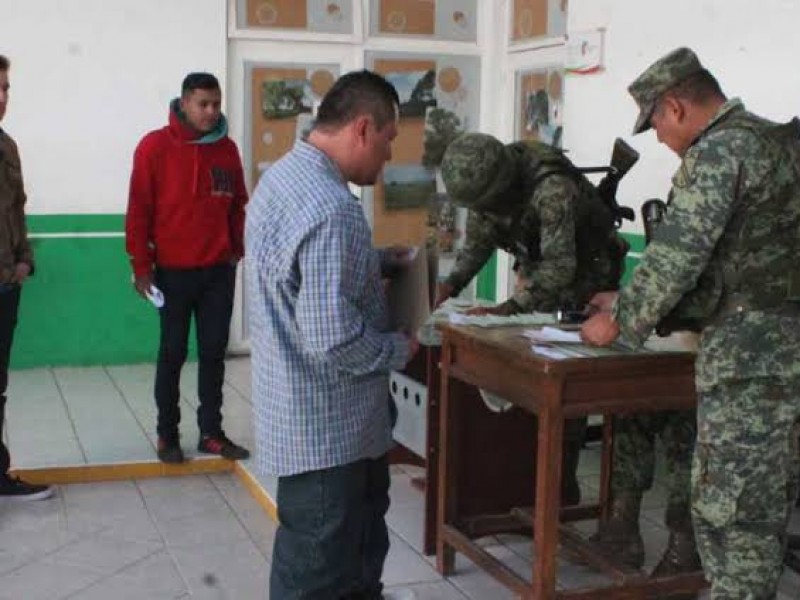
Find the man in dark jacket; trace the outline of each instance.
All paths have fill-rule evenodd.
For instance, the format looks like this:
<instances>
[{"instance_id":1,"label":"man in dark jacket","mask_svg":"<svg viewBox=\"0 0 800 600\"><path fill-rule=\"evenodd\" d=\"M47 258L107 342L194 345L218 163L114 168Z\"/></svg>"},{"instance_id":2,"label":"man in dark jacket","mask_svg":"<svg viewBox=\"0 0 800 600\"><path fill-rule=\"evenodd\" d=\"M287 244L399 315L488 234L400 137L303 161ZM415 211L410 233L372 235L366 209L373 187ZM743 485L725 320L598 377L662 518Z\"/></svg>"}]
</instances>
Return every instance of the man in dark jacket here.
<instances>
[{"instance_id":1,"label":"man in dark jacket","mask_svg":"<svg viewBox=\"0 0 800 600\"><path fill-rule=\"evenodd\" d=\"M13 139L0 128L0 498L31 499L42 499L52 496L52 490L49 486L30 484L9 476L10 455L2 440L9 362L22 285L33 272L33 255L27 236L24 208L26 200L18 150ZM7 106L10 86L9 79L10 61L0 54L0 122L4 117Z\"/></svg>"}]
</instances>

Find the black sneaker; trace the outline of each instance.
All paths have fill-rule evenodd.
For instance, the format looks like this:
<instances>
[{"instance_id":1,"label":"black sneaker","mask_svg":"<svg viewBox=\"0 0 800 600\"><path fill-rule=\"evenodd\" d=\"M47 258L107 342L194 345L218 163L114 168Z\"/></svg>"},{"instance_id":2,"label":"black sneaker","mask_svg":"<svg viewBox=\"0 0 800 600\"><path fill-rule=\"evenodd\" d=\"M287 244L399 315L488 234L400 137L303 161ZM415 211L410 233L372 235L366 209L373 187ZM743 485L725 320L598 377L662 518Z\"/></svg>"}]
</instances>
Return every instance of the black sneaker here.
<instances>
[{"instance_id":1,"label":"black sneaker","mask_svg":"<svg viewBox=\"0 0 800 600\"><path fill-rule=\"evenodd\" d=\"M45 485L27 483L16 477L0 476L0 499L5 498L10 500L23 501L43 500L53 496L53 490L51 486Z\"/></svg>"},{"instance_id":2,"label":"black sneaker","mask_svg":"<svg viewBox=\"0 0 800 600\"><path fill-rule=\"evenodd\" d=\"M250 457L250 452L246 449L234 443L223 434L217 435L202 436L198 443L198 451L202 453L219 455L229 460L244 460Z\"/></svg>"},{"instance_id":3,"label":"black sneaker","mask_svg":"<svg viewBox=\"0 0 800 600\"><path fill-rule=\"evenodd\" d=\"M163 438L159 437L157 444L157 456L162 462L170 464L179 464L184 462L185 458L182 449L178 440Z\"/></svg>"}]
</instances>

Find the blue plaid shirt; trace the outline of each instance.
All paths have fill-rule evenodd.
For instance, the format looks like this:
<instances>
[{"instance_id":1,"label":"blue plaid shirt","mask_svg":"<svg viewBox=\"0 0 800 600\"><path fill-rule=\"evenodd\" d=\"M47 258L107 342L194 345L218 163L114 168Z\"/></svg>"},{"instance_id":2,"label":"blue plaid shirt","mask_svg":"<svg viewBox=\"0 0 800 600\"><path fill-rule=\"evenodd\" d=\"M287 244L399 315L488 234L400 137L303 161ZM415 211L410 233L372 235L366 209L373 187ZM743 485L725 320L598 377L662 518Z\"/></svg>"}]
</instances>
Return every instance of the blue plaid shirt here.
<instances>
[{"instance_id":1,"label":"blue plaid shirt","mask_svg":"<svg viewBox=\"0 0 800 600\"><path fill-rule=\"evenodd\" d=\"M372 246L370 230L360 205L352 195L339 169L324 153L304 142L300 142L263 175L247 208L245 261L252 351L252 394L254 406L258 468L265 473L284 476L351 463L363 458L377 458L390 449L391 431L388 403L388 371L402 368L408 360L408 343L403 334L388 332L388 316L381 280L382 254Z\"/></svg>"}]
</instances>

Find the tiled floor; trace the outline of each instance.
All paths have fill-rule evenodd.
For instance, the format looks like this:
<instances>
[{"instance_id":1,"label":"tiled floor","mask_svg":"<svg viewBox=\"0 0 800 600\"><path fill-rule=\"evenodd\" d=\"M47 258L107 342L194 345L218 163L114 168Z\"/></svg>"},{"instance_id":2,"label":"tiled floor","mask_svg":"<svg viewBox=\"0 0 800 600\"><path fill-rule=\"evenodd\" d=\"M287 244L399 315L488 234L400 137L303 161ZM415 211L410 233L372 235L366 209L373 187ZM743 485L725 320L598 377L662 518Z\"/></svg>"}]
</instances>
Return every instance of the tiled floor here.
<instances>
[{"instance_id":1,"label":"tiled floor","mask_svg":"<svg viewBox=\"0 0 800 600\"><path fill-rule=\"evenodd\" d=\"M73 599L166 599L189 598L240 600L267 598L266 585L275 526L232 473L216 475L60 486L54 499L36 503L0 503L0 600ZM152 365L118 367L14 371L10 388L8 435L16 468L154 460ZM392 504L388 517L392 543L384 578L387 585L413 588L419 600L502 599L514 597L462 556L457 556L457 574L445 580L435 571L433 558L421 555L423 497L410 483L422 471L410 466L394 466L392 476ZM251 447L249 360L229 360L226 382L225 426L229 436ZM645 500L643 527L649 566L657 561L667 537L662 521L664 490L658 483ZM529 575L530 540L519 536L497 536L482 541L491 553L522 574ZM193 455L197 432L194 420L196 366L188 365L183 388L183 441L188 454ZM590 570L559 560L559 587L577 587L603 578ZM596 494L600 453L592 447L582 457L581 472L584 491ZM787 572L782 581L780 600L800 599L800 577ZM274 492L275 480L259 478L267 491ZM796 512L792 528L800 530L800 511ZM581 528L592 532L594 524L586 521Z\"/></svg>"}]
</instances>

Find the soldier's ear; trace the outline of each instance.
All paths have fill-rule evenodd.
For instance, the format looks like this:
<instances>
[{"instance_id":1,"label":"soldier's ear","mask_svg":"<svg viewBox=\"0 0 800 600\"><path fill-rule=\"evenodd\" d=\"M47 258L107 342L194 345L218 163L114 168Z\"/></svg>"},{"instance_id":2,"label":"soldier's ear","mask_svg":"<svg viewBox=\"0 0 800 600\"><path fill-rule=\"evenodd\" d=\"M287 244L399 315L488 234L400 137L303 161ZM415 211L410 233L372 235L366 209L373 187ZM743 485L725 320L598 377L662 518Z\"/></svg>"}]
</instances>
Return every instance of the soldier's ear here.
<instances>
[{"instance_id":1,"label":"soldier's ear","mask_svg":"<svg viewBox=\"0 0 800 600\"><path fill-rule=\"evenodd\" d=\"M664 116L666 116L671 122L680 123L684 121L686 116L686 108L684 101L673 95L666 95L660 102L661 106L659 108Z\"/></svg>"}]
</instances>

